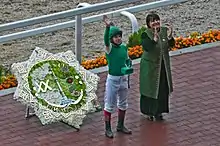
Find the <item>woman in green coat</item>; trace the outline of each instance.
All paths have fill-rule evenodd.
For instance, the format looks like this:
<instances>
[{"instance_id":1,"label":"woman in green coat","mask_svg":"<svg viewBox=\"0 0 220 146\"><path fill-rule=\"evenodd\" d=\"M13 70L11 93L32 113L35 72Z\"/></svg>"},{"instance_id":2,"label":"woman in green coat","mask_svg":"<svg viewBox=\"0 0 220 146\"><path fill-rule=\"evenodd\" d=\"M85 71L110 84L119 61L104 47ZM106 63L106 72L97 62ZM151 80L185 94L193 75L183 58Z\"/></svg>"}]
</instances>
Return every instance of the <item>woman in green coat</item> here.
<instances>
[{"instance_id":1,"label":"woman in green coat","mask_svg":"<svg viewBox=\"0 0 220 146\"><path fill-rule=\"evenodd\" d=\"M147 27L146 31L142 33L141 37L142 45L144 52L141 59L140 66L140 92L141 96L140 103L141 112L148 116L149 120L163 120L162 113L169 113L169 96L173 89L171 71L169 52L170 48L175 44L175 40L172 36L172 28L169 24L165 27L162 27L160 23L160 17L154 13L149 13L146 18L146 23Z\"/></svg>"}]
</instances>

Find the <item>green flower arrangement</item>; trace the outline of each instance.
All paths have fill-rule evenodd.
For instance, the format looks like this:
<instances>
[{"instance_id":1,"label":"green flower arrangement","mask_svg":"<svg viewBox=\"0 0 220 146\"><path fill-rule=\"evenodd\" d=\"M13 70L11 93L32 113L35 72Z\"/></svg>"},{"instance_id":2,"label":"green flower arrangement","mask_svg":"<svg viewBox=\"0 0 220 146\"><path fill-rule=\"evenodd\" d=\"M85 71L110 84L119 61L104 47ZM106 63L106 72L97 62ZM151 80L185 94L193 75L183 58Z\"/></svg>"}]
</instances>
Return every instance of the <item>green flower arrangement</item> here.
<instances>
[{"instance_id":1,"label":"green flower arrangement","mask_svg":"<svg viewBox=\"0 0 220 146\"><path fill-rule=\"evenodd\" d=\"M28 77L28 81L29 87L31 91L31 94L36 97L39 103L47 107L55 112L63 112L67 113L71 111L76 110L83 106L86 102L85 100L86 94L86 85L82 79L80 75L73 67L62 61L56 60L48 60L46 61L40 62L34 65L29 72Z\"/></svg>"}]
</instances>

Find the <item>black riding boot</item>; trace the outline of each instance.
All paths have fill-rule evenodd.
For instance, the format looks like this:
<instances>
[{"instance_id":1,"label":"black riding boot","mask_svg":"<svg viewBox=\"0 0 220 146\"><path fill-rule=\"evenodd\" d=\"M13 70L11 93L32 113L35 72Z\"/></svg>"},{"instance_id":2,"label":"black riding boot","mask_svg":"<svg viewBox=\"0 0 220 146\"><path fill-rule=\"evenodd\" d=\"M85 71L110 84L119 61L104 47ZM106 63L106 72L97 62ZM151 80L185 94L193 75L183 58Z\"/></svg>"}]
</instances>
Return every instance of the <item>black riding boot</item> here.
<instances>
[{"instance_id":1,"label":"black riding boot","mask_svg":"<svg viewBox=\"0 0 220 146\"><path fill-rule=\"evenodd\" d=\"M131 133L133 132L124 126L125 112L127 111L119 110L118 115L118 120L117 131L120 132L124 133L125 134L133 134Z\"/></svg>"},{"instance_id":2,"label":"black riding boot","mask_svg":"<svg viewBox=\"0 0 220 146\"><path fill-rule=\"evenodd\" d=\"M111 113L110 113L106 111L104 111L105 115L105 133L106 137L111 138L113 138L113 133L111 127Z\"/></svg>"}]
</instances>

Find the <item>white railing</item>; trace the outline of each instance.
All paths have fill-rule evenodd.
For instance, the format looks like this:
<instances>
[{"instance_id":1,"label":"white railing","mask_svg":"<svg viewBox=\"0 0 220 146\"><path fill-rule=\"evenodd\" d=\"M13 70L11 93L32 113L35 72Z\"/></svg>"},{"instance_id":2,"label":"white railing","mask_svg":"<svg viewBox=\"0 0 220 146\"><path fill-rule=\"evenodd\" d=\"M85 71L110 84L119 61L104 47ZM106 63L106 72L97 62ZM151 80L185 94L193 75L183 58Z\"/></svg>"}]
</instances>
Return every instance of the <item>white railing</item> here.
<instances>
[{"instance_id":1,"label":"white railing","mask_svg":"<svg viewBox=\"0 0 220 146\"><path fill-rule=\"evenodd\" d=\"M132 12L138 12L151 9L180 3L188 1L189 0L163 0L144 4L126 8L120 9L118 10L91 16L89 17L81 18L81 15L84 14L102 10L131 3L134 2L141 1L139 0L115 0L113 1L112 1L101 3L91 5L87 3L83 3L78 5L78 8L56 13L28 19L18 21L4 24L0 24L0 32L26 26L38 24L44 22L75 16L75 20L65 22L51 25L43 27L27 30L14 33L1 36L0 37L0 43L1 43L17 39L19 39L39 34L51 32L66 28L74 27L75 25L75 33L76 37L75 42L75 50L76 56L78 61L81 62L81 46L82 30L82 26L83 24L102 20L103 15L106 15L110 17L116 17L122 15L127 16L130 20L132 24L132 31L137 31L138 29L138 24L136 19Z\"/></svg>"},{"instance_id":2,"label":"white railing","mask_svg":"<svg viewBox=\"0 0 220 146\"><path fill-rule=\"evenodd\" d=\"M39 23L43 22L47 22L48 21L60 19L73 16L80 15L97 11L104 10L106 9L115 7L127 4L134 2L141 1L139 0L113 0L115 1L110 1L102 3L98 3L93 5L89 5L88 7L84 8L73 9L56 13L41 16L32 18L19 21L9 23L0 25L0 31L7 30L15 28L22 27Z\"/></svg>"}]
</instances>

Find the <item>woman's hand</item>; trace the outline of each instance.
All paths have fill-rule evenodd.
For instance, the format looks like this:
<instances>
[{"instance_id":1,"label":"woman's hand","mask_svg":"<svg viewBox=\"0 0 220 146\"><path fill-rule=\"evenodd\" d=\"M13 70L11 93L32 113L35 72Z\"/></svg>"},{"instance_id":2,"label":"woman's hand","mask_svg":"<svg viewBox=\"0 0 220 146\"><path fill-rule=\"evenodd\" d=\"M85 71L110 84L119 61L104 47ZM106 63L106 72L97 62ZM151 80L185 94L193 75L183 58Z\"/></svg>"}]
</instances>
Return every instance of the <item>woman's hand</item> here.
<instances>
[{"instance_id":1,"label":"woman's hand","mask_svg":"<svg viewBox=\"0 0 220 146\"><path fill-rule=\"evenodd\" d=\"M171 39L173 34L173 29L171 25L170 24L166 24L167 28L168 28L167 31L167 35L168 39Z\"/></svg>"}]
</instances>

